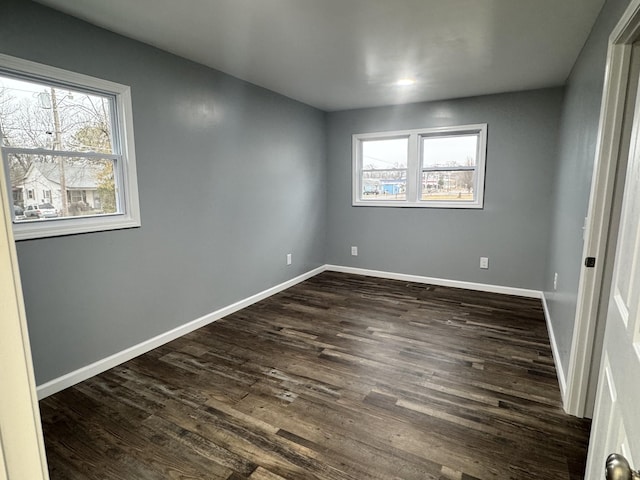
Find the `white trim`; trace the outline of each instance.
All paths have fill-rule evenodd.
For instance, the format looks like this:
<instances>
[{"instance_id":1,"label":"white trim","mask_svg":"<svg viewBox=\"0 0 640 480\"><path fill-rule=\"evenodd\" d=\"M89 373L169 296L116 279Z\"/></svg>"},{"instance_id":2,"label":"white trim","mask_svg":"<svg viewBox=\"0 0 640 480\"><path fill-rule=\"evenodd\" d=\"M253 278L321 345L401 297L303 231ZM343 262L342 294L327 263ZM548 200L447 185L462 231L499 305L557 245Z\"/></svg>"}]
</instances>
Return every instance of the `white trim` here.
<instances>
[{"instance_id":1,"label":"white trim","mask_svg":"<svg viewBox=\"0 0 640 480\"><path fill-rule=\"evenodd\" d=\"M426 284L428 284L486 292L520 296L531 298L542 298L542 292L537 290L478 283L430 277L399 273L374 270L343 266L331 265L325 265L325 269L329 271L384 278Z\"/></svg>"},{"instance_id":2,"label":"white trim","mask_svg":"<svg viewBox=\"0 0 640 480\"><path fill-rule=\"evenodd\" d=\"M101 157L108 158L121 157L118 171L121 175L120 193L123 213L101 216L68 218L35 222L13 223L14 240L21 240L137 227L141 226L138 192L131 91L129 86L6 55L0 53L0 71L9 72L20 77L33 76L33 81L42 80L77 88L81 90L111 95L115 97L115 109L118 114L112 129L118 132L118 138L121 143L119 155L106 154ZM33 149L37 153L43 150ZM96 155L88 154L86 156L91 157Z\"/></svg>"},{"instance_id":3,"label":"white trim","mask_svg":"<svg viewBox=\"0 0 640 480\"><path fill-rule=\"evenodd\" d=\"M547 307L542 291L535 290L454 280L398 273L327 264L316 268L306 273L258 293L252 296L220 309L129 348L38 386L37 390L38 398L42 399L94 376L189 333L304 281L325 271L329 271L405 281L424 284L428 284L479 291L541 299L543 303L556 368L563 398L566 385L559 360L557 347L551 326Z\"/></svg>"},{"instance_id":4,"label":"white trim","mask_svg":"<svg viewBox=\"0 0 640 480\"><path fill-rule=\"evenodd\" d=\"M42 156L54 156L77 157L82 156L83 158L98 159L120 160L121 156L122 155L116 154L93 152L85 152L71 151L55 150L40 148L9 147L8 147L4 147L3 149L10 154L30 154Z\"/></svg>"},{"instance_id":5,"label":"white trim","mask_svg":"<svg viewBox=\"0 0 640 480\"><path fill-rule=\"evenodd\" d=\"M352 206L422 208L482 209L484 201L485 170L487 147L487 133L488 125L484 123L466 125L393 131L356 134L352 135ZM475 177L474 194L475 200L469 201L436 201L420 199L422 173L425 168L422 163L422 144L421 139L428 137L466 135L478 135L476 158L476 164L472 170L476 173ZM408 141L405 200L378 200L362 198L362 174L363 170L362 149L363 141L369 140L404 139Z\"/></svg>"},{"instance_id":6,"label":"white trim","mask_svg":"<svg viewBox=\"0 0 640 480\"><path fill-rule=\"evenodd\" d=\"M566 376L561 364L559 351L554 332L551 317L544 292L541 296L546 323L555 366L563 405L566 412L566 401L567 387Z\"/></svg>"},{"instance_id":7,"label":"white trim","mask_svg":"<svg viewBox=\"0 0 640 480\"><path fill-rule=\"evenodd\" d=\"M40 220L25 222L14 224L14 236L15 240L21 240L69 235L120 229L140 227L140 221L125 215L106 215L102 216L93 216L81 218L63 218L51 220Z\"/></svg>"},{"instance_id":8,"label":"white trim","mask_svg":"<svg viewBox=\"0 0 640 480\"><path fill-rule=\"evenodd\" d=\"M550 315L545 297L542 291L536 290L461 281L438 278L397 273L334 265L325 265L326 271L331 271L384 278L418 283L435 285L501 294L512 295L540 299L542 304L555 366L561 395L564 404L566 396L567 386L565 374L561 362L557 343L555 337Z\"/></svg>"},{"instance_id":9,"label":"white trim","mask_svg":"<svg viewBox=\"0 0 640 480\"><path fill-rule=\"evenodd\" d=\"M0 53L0 66L3 70L10 71L19 75L26 73L34 75L58 83L60 82L86 90L88 86L93 89L106 93L118 92L124 85L99 78L47 65Z\"/></svg>"},{"instance_id":10,"label":"white trim","mask_svg":"<svg viewBox=\"0 0 640 480\"><path fill-rule=\"evenodd\" d=\"M282 291L306 280L324 271L326 267L322 266L308 272L220 309L145 341L86 366L45 383L37 387L38 398L42 399L85 380L147 352L240 310Z\"/></svg>"},{"instance_id":11,"label":"white trim","mask_svg":"<svg viewBox=\"0 0 640 480\"><path fill-rule=\"evenodd\" d=\"M567 387L565 406L567 413L581 417L591 412L585 412L588 389L594 387L589 381L592 367L598 369L600 365L593 365L592 358L597 318L603 287L603 270L612 211L616 172L619 156L624 153L623 142L623 122L629 94L628 89L632 43L637 39L640 26L640 0L633 0L610 36L606 65L605 76L592 181L585 232L585 240L582 258L593 257L597 259L595 268L581 268L573 333L567 377Z\"/></svg>"}]
</instances>

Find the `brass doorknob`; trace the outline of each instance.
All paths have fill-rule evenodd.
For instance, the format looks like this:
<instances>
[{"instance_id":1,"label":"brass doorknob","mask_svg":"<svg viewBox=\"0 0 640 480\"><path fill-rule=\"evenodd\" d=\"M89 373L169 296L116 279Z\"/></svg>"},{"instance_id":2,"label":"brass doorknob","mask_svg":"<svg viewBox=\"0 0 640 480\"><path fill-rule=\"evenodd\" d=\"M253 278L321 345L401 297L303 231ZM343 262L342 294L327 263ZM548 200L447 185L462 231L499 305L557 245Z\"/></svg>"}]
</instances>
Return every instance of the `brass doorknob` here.
<instances>
[{"instance_id":1,"label":"brass doorknob","mask_svg":"<svg viewBox=\"0 0 640 480\"><path fill-rule=\"evenodd\" d=\"M606 461L606 480L640 480L640 474L636 471L632 470L626 458L620 454L614 453L609 455Z\"/></svg>"}]
</instances>

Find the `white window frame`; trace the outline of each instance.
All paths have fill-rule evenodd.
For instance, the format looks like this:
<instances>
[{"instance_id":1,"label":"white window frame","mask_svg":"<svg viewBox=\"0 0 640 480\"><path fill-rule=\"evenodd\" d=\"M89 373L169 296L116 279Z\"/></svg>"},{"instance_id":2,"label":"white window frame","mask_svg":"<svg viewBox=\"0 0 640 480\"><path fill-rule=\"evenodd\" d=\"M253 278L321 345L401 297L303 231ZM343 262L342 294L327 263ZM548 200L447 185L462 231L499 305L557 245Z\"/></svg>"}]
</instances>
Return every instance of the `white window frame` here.
<instances>
[{"instance_id":1,"label":"white window frame","mask_svg":"<svg viewBox=\"0 0 640 480\"><path fill-rule=\"evenodd\" d=\"M481 209L484 205L484 193L487 135L487 123L456 126L356 134L352 135L352 206L440 208L473 209ZM478 146L476 158L474 190L474 200L437 201L420 199L422 171L430 170L422 167L422 139L426 137L448 137L457 135L478 135ZM407 175L406 200L366 200L362 198L362 183L363 171L362 146L364 141L393 139L408 138ZM447 168L446 170L456 170L456 168Z\"/></svg>"},{"instance_id":2,"label":"white window frame","mask_svg":"<svg viewBox=\"0 0 640 480\"><path fill-rule=\"evenodd\" d=\"M120 147L117 173L119 180L116 193L120 208L120 213L96 216L63 218L47 221L13 223L14 239L20 240L139 227L141 226L139 205L131 94L131 90L129 86L6 55L0 53L0 72L35 81L52 82L62 86L87 90L114 97L113 131ZM2 165L7 168L3 158Z\"/></svg>"}]
</instances>

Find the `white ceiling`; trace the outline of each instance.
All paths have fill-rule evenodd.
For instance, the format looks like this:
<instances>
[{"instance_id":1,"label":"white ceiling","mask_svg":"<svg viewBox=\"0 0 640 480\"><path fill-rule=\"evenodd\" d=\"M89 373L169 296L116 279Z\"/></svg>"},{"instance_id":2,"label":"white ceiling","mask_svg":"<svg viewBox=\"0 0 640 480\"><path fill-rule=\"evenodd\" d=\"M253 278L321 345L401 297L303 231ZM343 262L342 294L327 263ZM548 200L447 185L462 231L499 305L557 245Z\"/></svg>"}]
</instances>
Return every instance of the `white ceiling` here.
<instances>
[{"instance_id":1,"label":"white ceiling","mask_svg":"<svg viewBox=\"0 0 640 480\"><path fill-rule=\"evenodd\" d=\"M38 0L44 4L113 31L209 66L303 102L328 111L478 95L561 85L566 79L605 0L187 0ZM416 84L400 87L394 83L401 78L413 78Z\"/></svg>"}]
</instances>

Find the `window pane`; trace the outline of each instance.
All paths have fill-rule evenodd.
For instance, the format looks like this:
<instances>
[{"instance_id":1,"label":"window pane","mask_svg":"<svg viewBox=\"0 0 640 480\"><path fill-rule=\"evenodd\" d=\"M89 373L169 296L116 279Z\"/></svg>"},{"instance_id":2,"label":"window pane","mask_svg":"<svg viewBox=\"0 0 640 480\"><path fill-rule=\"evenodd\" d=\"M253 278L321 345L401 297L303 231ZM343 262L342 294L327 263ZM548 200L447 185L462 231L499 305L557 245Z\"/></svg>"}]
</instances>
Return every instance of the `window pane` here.
<instances>
[{"instance_id":1,"label":"window pane","mask_svg":"<svg viewBox=\"0 0 640 480\"><path fill-rule=\"evenodd\" d=\"M10 154L8 158L12 196L14 203L15 222L21 222L48 219L59 219L65 217L92 216L119 213L116 195L116 181L114 160L94 158ZM18 214L18 209L24 209L24 214Z\"/></svg>"},{"instance_id":2,"label":"window pane","mask_svg":"<svg viewBox=\"0 0 640 480\"><path fill-rule=\"evenodd\" d=\"M365 170L396 169L407 168L408 148L408 138L395 138L397 139L367 140L362 142L362 168Z\"/></svg>"},{"instance_id":3,"label":"window pane","mask_svg":"<svg viewBox=\"0 0 640 480\"><path fill-rule=\"evenodd\" d=\"M475 171L439 171L435 172L422 172L422 187L421 200L438 201L473 201L475 198L474 193Z\"/></svg>"},{"instance_id":4,"label":"window pane","mask_svg":"<svg viewBox=\"0 0 640 480\"><path fill-rule=\"evenodd\" d=\"M487 127L486 123L456 126L356 134L352 135L353 157L353 205L371 205L375 206L483 209Z\"/></svg>"},{"instance_id":5,"label":"window pane","mask_svg":"<svg viewBox=\"0 0 640 480\"><path fill-rule=\"evenodd\" d=\"M379 201L384 200L400 201L406 199L407 170L384 170L378 171L374 170L372 171L364 171L363 176L361 198L363 200Z\"/></svg>"},{"instance_id":6,"label":"window pane","mask_svg":"<svg viewBox=\"0 0 640 480\"><path fill-rule=\"evenodd\" d=\"M475 166L477 161L477 149L478 135L455 135L457 136L439 137L423 137L422 162L423 168L436 167Z\"/></svg>"},{"instance_id":7,"label":"window pane","mask_svg":"<svg viewBox=\"0 0 640 480\"><path fill-rule=\"evenodd\" d=\"M36 148L67 151L113 153L111 115L112 101L111 97L75 91L64 88L52 87L42 83L15 79L0 74L0 125L3 147Z\"/></svg>"}]
</instances>

